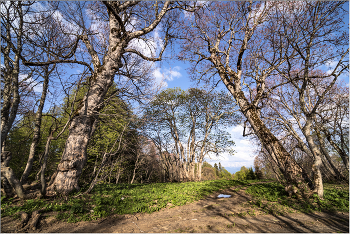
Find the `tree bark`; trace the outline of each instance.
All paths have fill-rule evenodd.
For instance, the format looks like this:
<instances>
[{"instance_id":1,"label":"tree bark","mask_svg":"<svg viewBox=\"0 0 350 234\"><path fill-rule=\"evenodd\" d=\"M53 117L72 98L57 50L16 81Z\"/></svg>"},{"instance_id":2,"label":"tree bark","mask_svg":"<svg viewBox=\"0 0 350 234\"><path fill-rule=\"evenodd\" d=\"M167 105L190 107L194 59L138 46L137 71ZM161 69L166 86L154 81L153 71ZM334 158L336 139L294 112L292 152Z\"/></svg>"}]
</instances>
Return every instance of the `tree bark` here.
<instances>
[{"instance_id":1,"label":"tree bark","mask_svg":"<svg viewBox=\"0 0 350 234\"><path fill-rule=\"evenodd\" d=\"M135 152L137 153L137 157L134 167L132 178L130 184L133 184L136 174L136 170L138 169L139 165L140 152Z\"/></svg>"},{"instance_id":2,"label":"tree bark","mask_svg":"<svg viewBox=\"0 0 350 234\"><path fill-rule=\"evenodd\" d=\"M20 101L19 88L19 81L18 81L20 69L20 55L22 51L23 20L22 3L18 1L18 5L16 10L18 14L18 31L16 32L17 46L17 51L15 52L15 56L13 60L10 57L10 46L9 42L11 41L11 26L8 21L5 26L6 30L6 34L7 44L4 51L4 62L6 70L4 74L4 87L3 100L1 112L1 151L5 151L5 145L8 134L11 128L16 116ZM11 12L7 11L7 19L10 19L10 13Z\"/></svg>"},{"instance_id":3,"label":"tree bark","mask_svg":"<svg viewBox=\"0 0 350 234\"><path fill-rule=\"evenodd\" d=\"M302 130L307 141L310 149L314 156L313 165L312 164L313 177L313 181L315 185L314 192L317 192L318 196L323 199L323 184L322 177L320 169L322 164L321 155L321 153L315 144L312 138L311 133L311 129L312 121L310 117L306 117L306 121L305 125Z\"/></svg>"},{"instance_id":4,"label":"tree bark","mask_svg":"<svg viewBox=\"0 0 350 234\"><path fill-rule=\"evenodd\" d=\"M239 106L242 113L247 119L254 131L254 132L270 155L271 157L275 157L276 162L286 181L287 185L295 185L303 195L309 192L309 189L302 177L303 171L301 167L295 162L287 151L275 136L271 132L265 125L260 118L257 111L256 107L249 103L241 89L240 80L240 73L237 74L232 71L229 75L231 79L228 76L223 65L222 66L218 60L214 60L214 64L216 64L221 79L229 91L233 96L236 100ZM232 83L231 78L233 81Z\"/></svg>"},{"instance_id":5,"label":"tree bark","mask_svg":"<svg viewBox=\"0 0 350 234\"><path fill-rule=\"evenodd\" d=\"M318 139L320 143L320 148L323 154L327 160L333 171L335 175L335 176L338 180L349 181L348 177L347 179L346 179L335 166L325 146L325 143L322 137L318 128L314 128L315 131Z\"/></svg>"},{"instance_id":6,"label":"tree bark","mask_svg":"<svg viewBox=\"0 0 350 234\"><path fill-rule=\"evenodd\" d=\"M46 143L45 150L43 157L43 163L41 167L41 175L40 179L41 183L41 193L44 197L46 194L46 187L45 174L47 162L48 157L49 153L49 148L52 140L54 139L52 135L54 133L50 132L50 134L48 138Z\"/></svg>"},{"instance_id":7,"label":"tree bark","mask_svg":"<svg viewBox=\"0 0 350 234\"><path fill-rule=\"evenodd\" d=\"M341 157L345 167L347 170L348 172L349 170L349 156L332 140L331 135L328 130L323 127L321 127L322 132L326 135L326 138L327 140L338 153L340 157Z\"/></svg>"},{"instance_id":8,"label":"tree bark","mask_svg":"<svg viewBox=\"0 0 350 234\"><path fill-rule=\"evenodd\" d=\"M18 179L16 177L13 171L8 165L11 158L12 157L11 152L7 151L3 151L1 157L2 161L1 166L1 173L3 177L5 177L14 190L18 197L22 199L25 199L25 194L22 186Z\"/></svg>"},{"instance_id":9,"label":"tree bark","mask_svg":"<svg viewBox=\"0 0 350 234\"><path fill-rule=\"evenodd\" d=\"M116 183L117 185L120 177L121 171L121 170L122 169L118 168L116 176Z\"/></svg>"},{"instance_id":10,"label":"tree bark","mask_svg":"<svg viewBox=\"0 0 350 234\"><path fill-rule=\"evenodd\" d=\"M123 65L122 60L122 55L127 52L134 53L149 61L160 61L162 53L164 52L165 46L163 47L159 58L148 58L135 50L127 49L128 44L132 39L141 37L146 34L154 30L166 13L173 8L169 8L170 2L165 2L162 9L156 16L153 22L146 27L137 31L129 32L126 31L120 15L129 8L137 4L136 2L126 2L121 5L116 2L102 2L106 5L109 19L109 40L108 49L102 60L102 66L98 53L93 49L93 44L89 42L88 34L81 36L90 55L93 63L94 71L90 79L90 86L84 98L81 106L77 113L74 117L69 128L69 132L64 151L57 170L57 175L53 183L48 190L64 194L80 189L78 183L83 168L87 160L87 146L93 131L93 123L97 117L98 111L102 108L101 104L105 97L108 90L113 83L115 75Z\"/></svg>"},{"instance_id":11,"label":"tree bark","mask_svg":"<svg viewBox=\"0 0 350 234\"><path fill-rule=\"evenodd\" d=\"M40 139L41 124L42 118L42 113L44 106L46 98L49 81L49 76L55 67L55 65L50 71L48 66L47 65L44 69L45 76L44 77L43 87L42 94L40 100L40 104L39 104L34 123L36 123L35 124L32 143L31 143L29 155L26 167L22 175L21 180L20 179L21 183L22 184L26 183L29 175L31 171L32 167L34 161L35 151Z\"/></svg>"},{"instance_id":12,"label":"tree bark","mask_svg":"<svg viewBox=\"0 0 350 234\"><path fill-rule=\"evenodd\" d=\"M197 181L201 181L202 167L202 161L199 161L197 164Z\"/></svg>"},{"instance_id":13,"label":"tree bark","mask_svg":"<svg viewBox=\"0 0 350 234\"><path fill-rule=\"evenodd\" d=\"M97 77L95 82L93 82L92 86L84 98L82 107L72 121L69 128L69 133L61 160L58 166L58 171L54 183L47 189L54 191L67 194L74 190L79 190L78 181L86 162L87 158L87 146L91 136L93 133L93 124L97 117L95 113L98 112L101 107L99 107L113 81L115 70L113 61L109 61L104 65L104 69L96 74ZM118 62L119 59L115 58Z\"/></svg>"}]
</instances>

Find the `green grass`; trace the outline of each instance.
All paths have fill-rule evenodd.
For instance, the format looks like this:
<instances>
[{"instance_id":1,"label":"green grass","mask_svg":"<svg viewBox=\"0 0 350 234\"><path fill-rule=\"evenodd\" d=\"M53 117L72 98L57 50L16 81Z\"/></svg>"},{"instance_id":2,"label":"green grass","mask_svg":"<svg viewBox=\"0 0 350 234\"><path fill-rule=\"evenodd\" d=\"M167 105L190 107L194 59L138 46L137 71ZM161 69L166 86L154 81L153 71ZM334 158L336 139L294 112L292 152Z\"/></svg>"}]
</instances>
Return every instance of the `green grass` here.
<instances>
[{"instance_id":1,"label":"green grass","mask_svg":"<svg viewBox=\"0 0 350 234\"><path fill-rule=\"evenodd\" d=\"M58 199L53 200L37 199L16 202L14 205L11 199L7 199L1 198L1 215L3 217L15 214L20 211L31 212L35 210L45 208L45 211L55 211L59 212L56 218L69 222L88 221L114 214L151 213L159 210L165 207L171 207L184 205L203 198L212 193L219 190L234 186L249 185L248 181L224 180L217 180L213 181L192 182L180 183L158 183L145 185L141 184L130 185L130 184L98 184L89 195L84 195L75 199L73 194L65 199L68 200Z\"/></svg>"},{"instance_id":2,"label":"green grass","mask_svg":"<svg viewBox=\"0 0 350 234\"><path fill-rule=\"evenodd\" d=\"M277 215L290 212L333 211L342 211L349 212L349 193L348 186L325 184L324 200L321 200L315 195L307 201L302 201L294 197L289 198L282 185L275 182L259 184L250 184L257 181L216 180L211 181L176 183L134 184L136 185L123 184L100 184L96 186L90 194L74 198L74 194L64 198L56 198L55 200L43 199L35 199L23 201L16 201L12 198L1 197L1 213L2 217L13 215L20 211L24 211L30 213L36 210L44 208L46 212L53 211L57 212L57 218L69 222L88 221L114 214L152 213L166 207L170 207L181 206L203 198L212 193L226 188L236 186L239 190L244 187L248 187L246 192L253 196L253 200L244 205L254 208L246 212L240 213L236 215L243 216L248 215L252 216L257 215L255 211L257 207L264 212Z\"/></svg>"},{"instance_id":3,"label":"green grass","mask_svg":"<svg viewBox=\"0 0 350 234\"><path fill-rule=\"evenodd\" d=\"M348 186L335 185L329 184L324 184L324 195L323 199L319 199L319 197L315 194L307 201L297 199L294 195L290 198L285 191L283 186L279 183L273 182L274 183L255 184L247 188L246 192L250 194L254 197L254 201L249 202L248 205L254 207L258 207L267 213L277 214L276 215L288 212L293 212L294 209L301 212L324 211L340 211L349 212L349 191Z\"/></svg>"}]
</instances>

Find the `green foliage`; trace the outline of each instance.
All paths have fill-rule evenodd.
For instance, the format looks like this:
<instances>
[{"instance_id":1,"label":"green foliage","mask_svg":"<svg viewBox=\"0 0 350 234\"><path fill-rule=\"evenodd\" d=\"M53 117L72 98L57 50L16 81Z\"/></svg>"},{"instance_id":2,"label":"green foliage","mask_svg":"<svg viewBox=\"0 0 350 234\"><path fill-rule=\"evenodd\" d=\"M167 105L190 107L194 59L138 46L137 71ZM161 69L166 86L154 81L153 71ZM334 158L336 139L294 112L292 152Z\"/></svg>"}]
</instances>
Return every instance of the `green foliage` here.
<instances>
[{"instance_id":1,"label":"green foliage","mask_svg":"<svg viewBox=\"0 0 350 234\"><path fill-rule=\"evenodd\" d=\"M253 167L248 168L248 169L244 166L242 166L240 170L241 171L239 171L234 174L234 179L239 180L253 180L257 179L257 178L252 168Z\"/></svg>"},{"instance_id":2,"label":"green foliage","mask_svg":"<svg viewBox=\"0 0 350 234\"><path fill-rule=\"evenodd\" d=\"M228 172L225 168L221 166L221 163L219 163L219 168L215 162L214 167L205 161L204 160L202 167L202 180L207 180L220 179L224 179L231 180L232 178L232 174ZM221 171L220 169L221 167Z\"/></svg>"},{"instance_id":3,"label":"green foliage","mask_svg":"<svg viewBox=\"0 0 350 234\"><path fill-rule=\"evenodd\" d=\"M221 177L219 178L230 180L232 179L232 174L229 172L223 167L222 168L222 169L219 175Z\"/></svg>"},{"instance_id":4,"label":"green foliage","mask_svg":"<svg viewBox=\"0 0 350 234\"><path fill-rule=\"evenodd\" d=\"M245 180L246 177L245 176L243 172L239 171L234 174L234 179L237 180Z\"/></svg>"},{"instance_id":5,"label":"green foliage","mask_svg":"<svg viewBox=\"0 0 350 234\"><path fill-rule=\"evenodd\" d=\"M169 152L167 148L170 145L174 145L179 149L183 148L179 146L180 142L192 142L195 144L183 145L189 149L183 149L194 153L195 159L202 159L207 154L211 152L217 154L225 152L234 153L233 147L235 143L230 139L231 137L227 130L227 126L231 126L239 121L239 117L235 112L232 106L233 101L232 96L223 91L219 92L209 92L205 90L196 88L191 88L187 90L183 90L179 88L171 88L163 91L154 98L145 112L144 118L150 120L144 125L143 129L149 138L156 139L155 142L164 151L176 154L173 152ZM219 173L220 171L216 164L215 177L220 177Z\"/></svg>"},{"instance_id":6,"label":"green foliage","mask_svg":"<svg viewBox=\"0 0 350 234\"><path fill-rule=\"evenodd\" d=\"M132 113L128 105L116 96L111 96L116 89L114 84L108 91L106 98L110 98L108 104L104 106L99 117L99 123L92 138L89 142L88 149L88 159L79 182L81 186L91 181L91 173L95 164L99 167L100 161L96 158L100 158L106 149L111 147L116 139L119 139L125 125L129 123ZM41 137L35 153L35 159L31 173L29 177L29 181L34 181L36 173L40 170L39 157L43 154L48 135L52 129L58 126L57 130L53 136L55 137L63 128L71 113L71 106L76 93L76 98L73 112L77 110L88 88L87 84L83 84L77 92L76 88L72 91L70 95L63 100L63 104L54 108L43 114L41 128ZM34 121L35 113L29 112L12 128L7 139L6 150L12 151L12 158L10 162L10 166L14 171L17 178L20 178L26 166L30 147L32 140L32 135L34 127ZM51 141L47 164L46 177L51 176L56 169L62 155L68 135L70 129L66 129L59 139ZM131 138L131 135L136 132L132 127L128 127L124 139L127 137ZM129 167L126 172L132 171ZM134 164L128 162L127 166ZM127 152L129 156L132 153ZM51 117L54 116L56 121ZM134 145L132 141L129 142Z\"/></svg>"},{"instance_id":7,"label":"green foliage","mask_svg":"<svg viewBox=\"0 0 350 234\"><path fill-rule=\"evenodd\" d=\"M57 218L65 220L68 222L77 222L83 220L87 221L107 216L113 213L121 214L144 213L151 213L159 210L165 207L171 207L184 205L203 198L208 195L216 191L230 187L240 185L247 185L247 182L243 182L231 180L217 180L213 181L192 182L180 183L158 183L145 185L143 184L99 184L93 189L92 194L84 195L79 198L75 198L71 195L64 200L58 198L54 200L37 199L18 202L14 205L11 199L2 198L1 207L2 217L12 215L20 211L31 212L38 209L45 208L46 211L59 211Z\"/></svg>"},{"instance_id":8,"label":"green foliage","mask_svg":"<svg viewBox=\"0 0 350 234\"><path fill-rule=\"evenodd\" d=\"M216 175L219 176L219 171L218 166L215 162L214 166Z\"/></svg>"},{"instance_id":9,"label":"green foliage","mask_svg":"<svg viewBox=\"0 0 350 234\"><path fill-rule=\"evenodd\" d=\"M328 208L328 205L332 204L330 205L337 207L338 210L342 211L349 212L349 191L348 189L344 189L342 190L333 188L329 188L324 191L324 200L329 202L325 204L323 204L325 207L326 208ZM321 206L321 202L323 202L322 200L318 199L317 201Z\"/></svg>"},{"instance_id":10,"label":"green foliage","mask_svg":"<svg viewBox=\"0 0 350 234\"><path fill-rule=\"evenodd\" d=\"M35 116L33 112L29 112L12 128L7 139L6 145L6 149L12 153L12 158L9 165L13 170L17 178L20 178L26 166L29 154L30 146L32 142L33 133L34 127L34 118ZM35 152L37 159L43 154L45 148L46 140L48 136L51 125L53 120L51 116L42 116L41 133L41 138ZM60 156L60 145L64 145L64 141L61 139L52 142L50 149L49 156L47 171L51 173L56 165L55 163L60 159L55 156ZM40 168L38 160L35 160L33 164L32 171L31 175L29 176L29 180L34 180L34 177ZM49 114L58 117L51 110L44 114Z\"/></svg>"},{"instance_id":11,"label":"green foliage","mask_svg":"<svg viewBox=\"0 0 350 234\"><path fill-rule=\"evenodd\" d=\"M286 198L288 195L285 191L283 186L281 184L273 182L273 183L256 184L251 186L248 188L247 188L246 192L255 196L256 197L265 199L268 201L278 201L279 198Z\"/></svg>"},{"instance_id":12,"label":"green foliage","mask_svg":"<svg viewBox=\"0 0 350 234\"><path fill-rule=\"evenodd\" d=\"M39 209L45 208L45 211L55 211L59 212L56 218L69 222L88 221L107 216L114 213L119 214L146 213L151 213L166 207L170 207L181 206L203 198L208 195L216 191L230 187L235 186L239 188L248 186L246 192L252 195L254 199L247 204L248 206L257 207L267 213L277 215L295 210L303 212L320 211L337 211L349 212L349 194L348 187L344 186L325 185L324 200L320 199L315 195L306 201L297 199L296 197L289 198L282 185L275 182L271 183L257 184L249 184L257 181L217 180L210 181L177 183L133 184L100 184L95 187L91 194L85 195L75 199L72 195L65 198L47 199L36 199L14 202L14 199L1 197L1 211L2 217L13 215L20 211L24 211L29 213ZM248 213L240 213L236 215L244 216L248 214L252 216L256 215L255 210L249 210Z\"/></svg>"},{"instance_id":13,"label":"green foliage","mask_svg":"<svg viewBox=\"0 0 350 234\"><path fill-rule=\"evenodd\" d=\"M249 180L255 180L256 178L256 176L251 166L248 170L248 171L246 175L246 179Z\"/></svg>"},{"instance_id":14,"label":"green foliage","mask_svg":"<svg viewBox=\"0 0 350 234\"><path fill-rule=\"evenodd\" d=\"M348 188L344 187L339 187L336 189L327 185L325 186L324 191L324 198L320 200L316 194L307 200L298 200L295 196L289 197L287 192L285 192L284 188L285 187L278 183L274 182L273 183L255 184L247 188L246 192L254 196L256 201L251 204L253 205L262 208L269 213L278 211L277 207L280 206L286 208L290 208L298 210L303 212L320 211L336 211L334 210L349 212L349 192ZM262 202L267 201L269 202Z\"/></svg>"}]
</instances>

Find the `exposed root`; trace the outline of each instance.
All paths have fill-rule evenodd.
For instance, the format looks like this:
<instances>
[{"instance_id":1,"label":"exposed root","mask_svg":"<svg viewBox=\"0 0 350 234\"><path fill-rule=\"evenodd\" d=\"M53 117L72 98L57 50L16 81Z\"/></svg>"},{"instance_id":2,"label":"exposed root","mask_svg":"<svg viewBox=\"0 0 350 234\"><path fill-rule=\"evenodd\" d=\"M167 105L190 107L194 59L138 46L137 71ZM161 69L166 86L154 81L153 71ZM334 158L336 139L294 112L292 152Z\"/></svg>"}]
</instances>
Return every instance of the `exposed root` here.
<instances>
[{"instance_id":1,"label":"exposed root","mask_svg":"<svg viewBox=\"0 0 350 234\"><path fill-rule=\"evenodd\" d=\"M41 214L40 213L46 209L40 209L42 210L37 210L32 212L31 217L31 218L28 222L29 216L27 213L23 212L21 212L21 217L22 221L20 225L18 226L18 230L17 232L33 231L36 230L38 222L41 216ZM29 223L26 225L24 224L27 223L27 222Z\"/></svg>"},{"instance_id":2,"label":"exposed root","mask_svg":"<svg viewBox=\"0 0 350 234\"><path fill-rule=\"evenodd\" d=\"M17 227L17 229L20 229L24 227L27 223L29 219L29 215L28 214L24 212L20 212L21 216L21 222Z\"/></svg>"},{"instance_id":3,"label":"exposed root","mask_svg":"<svg viewBox=\"0 0 350 234\"><path fill-rule=\"evenodd\" d=\"M29 224L29 229L36 230L36 226L41 215L40 215L39 211L34 211L32 214L32 219L30 223Z\"/></svg>"},{"instance_id":4,"label":"exposed root","mask_svg":"<svg viewBox=\"0 0 350 234\"><path fill-rule=\"evenodd\" d=\"M293 194L297 194L298 189L293 185L288 185L285 187L285 190L289 195L290 198Z\"/></svg>"}]
</instances>

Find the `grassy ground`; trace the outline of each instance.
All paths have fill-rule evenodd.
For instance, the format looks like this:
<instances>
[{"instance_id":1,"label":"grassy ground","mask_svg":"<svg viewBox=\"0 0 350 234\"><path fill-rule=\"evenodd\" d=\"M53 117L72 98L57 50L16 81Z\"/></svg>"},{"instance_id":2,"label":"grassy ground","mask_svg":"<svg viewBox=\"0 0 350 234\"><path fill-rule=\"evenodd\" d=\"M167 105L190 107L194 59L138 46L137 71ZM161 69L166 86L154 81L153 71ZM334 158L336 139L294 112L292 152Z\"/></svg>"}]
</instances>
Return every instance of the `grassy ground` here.
<instances>
[{"instance_id":1,"label":"grassy ground","mask_svg":"<svg viewBox=\"0 0 350 234\"><path fill-rule=\"evenodd\" d=\"M111 214L124 214L141 213L146 212L151 213L165 207L169 207L180 206L201 199L210 194L216 191L230 187L237 186L238 189L243 186L248 186L246 192L252 195L254 199L245 205L253 207L259 207L264 209L268 213L272 213L276 214L288 212L289 208L300 210L301 212L322 211L349 211L349 193L348 186L332 185L326 184L324 199L322 200L315 196L308 201L299 201L295 197L289 198L282 185L274 182L261 184L249 184L257 181L216 180L217 181L211 181L176 183L137 184L133 185L123 184L101 184L96 186L90 194L74 198L75 193L67 197L53 199L35 199L23 201L15 201L12 199L1 198L1 213L2 217L13 215L20 211L29 212L40 209L45 208L45 211L59 211L57 218L65 220L69 222L88 221L107 216Z\"/></svg>"},{"instance_id":2,"label":"grassy ground","mask_svg":"<svg viewBox=\"0 0 350 234\"><path fill-rule=\"evenodd\" d=\"M245 205L253 207L259 207L263 209L266 213L275 214L283 214L287 212L292 212L292 209L297 210L301 212L308 213L314 211L326 211L330 212L335 211L340 211L349 212L349 189L348 185L344 185L324 184L324 198L320 199L315 193L309 200L300 200L293 196L290 198L284 190L284 188L281 184L274 182L270 183L262 184L255 184L247 188L246 192L254 197L254 200L250 201L250 203Z\"/></svg>"},{"instance_id":3,"label":"grassy ground","mask_svg":"<svg viewBox=\"0 0 350 234\"><path fill-rule=\"evenodd\" d=\"M140 184L128 185L130 184L100 184L96 186L90 194L74 198L75 194L59 199L52 200L46 199L36 199L21 201L14 203L12 199L7 199L1 198L1 213L2 217L15 214L20 211L29 212L43 208L47 211L59 211L57 218L67 220L68 222L87 221L102 217L105 217L113 213L120 214L126 214L147 212L151 213L167 206L180 206L200 199L218 190L240 185L247 185L248 181L224 180L219 180L215 181L190 182L182 183L170 183Z\"/></svg>"}]
</instances>

